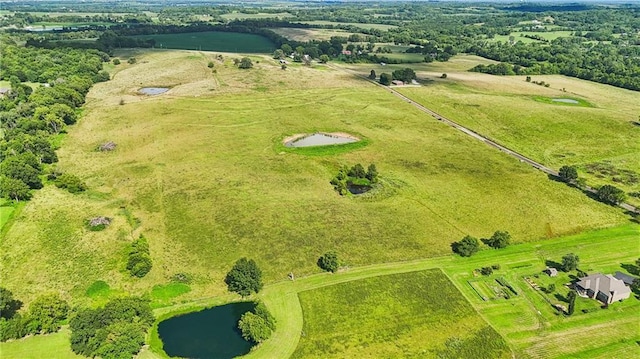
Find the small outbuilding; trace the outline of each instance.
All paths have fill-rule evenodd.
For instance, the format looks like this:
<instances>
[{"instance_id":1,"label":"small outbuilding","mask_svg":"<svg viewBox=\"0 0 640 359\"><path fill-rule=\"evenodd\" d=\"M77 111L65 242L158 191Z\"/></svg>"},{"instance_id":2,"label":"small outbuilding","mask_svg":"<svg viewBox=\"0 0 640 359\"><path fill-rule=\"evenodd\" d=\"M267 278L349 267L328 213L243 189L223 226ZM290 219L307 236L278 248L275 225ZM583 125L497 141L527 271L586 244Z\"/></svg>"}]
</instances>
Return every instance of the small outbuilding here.
<instances>
[{"instance_id":1,"label":"small outbuilding","mask_svg":"<svg viewBox=\"0 0 640 359\"><path fill-rule=\"evenodd\" d=\"M551 277L556 277L558 274L558 272L556 268L547 267L544 271L544 273L548 274Z\"/></svg>"}]
</instances>

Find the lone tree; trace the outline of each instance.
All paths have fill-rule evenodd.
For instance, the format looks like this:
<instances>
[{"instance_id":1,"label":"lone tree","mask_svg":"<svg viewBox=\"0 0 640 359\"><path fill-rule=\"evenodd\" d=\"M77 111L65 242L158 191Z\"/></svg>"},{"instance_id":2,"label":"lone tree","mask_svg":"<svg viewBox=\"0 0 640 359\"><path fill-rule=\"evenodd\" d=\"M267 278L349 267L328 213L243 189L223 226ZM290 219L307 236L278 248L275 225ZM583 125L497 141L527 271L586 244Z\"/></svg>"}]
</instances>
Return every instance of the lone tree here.
<instances>
[{"instance_id":1,"label":"lone tree","mask_svg":"<svg viewBox=\"0 0 640 359\"><path fill-rule=\"evenodd\" d=\"M322 64L327 63L330 59L328 55L324 54L322 55L320 55L319 59Z\"/></svg>"},{"instance_id":2,"label":"lone tree","mask_svg":"<svg viewBox=\"0 0 640 359\"><path fill-rule=\"evenodd\" d=\"M614 186L610 185L602 185L597 191L596 196L600 201L614 205L616 205L622 202L626 199L626 195L624 191Z\"/></svg>"},{"instance_id":3,"label":"lone tree","mask_svg":"<svg viewBox=\"0 0 640 359\"><path fill-rule=\"evenodd\" d=\"M375 70L372 69L369 76L368 77L369 79L374 80L378 77L377 76Z\"/></svg>"},{"instance_id":4,"label":"lone tree","mask_svg":"<svg viewBox=\"0 0 640 359\"><path fill-rule=\"evenodd\" d=\"M254 260L249 260L246 258L241 258L236 262L231 270L226 274L225 282L228 286L229 291L232 291L237 293L244 297L249 295L253 292L257 293L263 288L262 277L262 272L259 268Z\"/></svg>"},{"instance_id":5,"label":"lone tree","mask_svg":"<svg viewBox=\"0 0 640 359\"><path fill-rule=\"evenodd\" d=\"M578 267L579 261L579 257L573 253L569 253L562 257L561 269L566 272L568 272L574 270Z\"/></svg>"},{"instance_id":6,"label":"lone tree","mask_svg":"<svg viewBox=\"0 0 640 359\"><path fill-rule=\"evenodd\" d=\"M559 177L563 182L570 183L578 179L578 175L577 170L574 166L565 166L567 165L563 166L559 169Z\"/></svg>"},{"instance_id":7,"label":"lone tree","mask_svg":"<svg viewBox=\"0 0 640 359\"><path fill-rule=\"evenodd\" d=\"M507 247L510 243L511 236L508 232L504 231L496 231L490 238L486 240L486 244L493 248L498 249Z\"/></svg>"},{"instance_id":8,"label":"lone tree","mask_svg":"<svg viewBox=\"0 0 640 359\"><path fill-rule=\"evenodd\" d=\"M243 57L238 64L238 68L243 69L249 69L253 67L253 64L250 58L246 57Z\"/></svg>"},{"instance_id":9,"label":"lone tree","mask_svg":"<svg viewBox=\"0 0 640 359\"><path fill-rule=\"evenodd\" d=\"M391 77L390 75L386 73L382 73L381 75L380 73L379 83L383 85L387 86L391 84Z\"/></svg>"},{"instance_id":10,"label":"lone tree","mask_svg":"<svg viewBox=\"0 0 640 359\"><path fill-rule=\"evenodd\" d=\"M334 252L327 252L319 258L317 263L320 268L326 271L335 273L338 269L339 265L338 255Z\"/></svg>"},{"instance_id":11,"label":"lone tree","mask_svg":"<svg viewBox=\"0 0 640 359\"><path fill-rule=\"evenodd\" d=\"M478 252L480 247L480 243L477 238L467 235L460 241L452 243L451 246L453 251L461 256L465 257L469 257Z\"/></svg>"}]
</instances>

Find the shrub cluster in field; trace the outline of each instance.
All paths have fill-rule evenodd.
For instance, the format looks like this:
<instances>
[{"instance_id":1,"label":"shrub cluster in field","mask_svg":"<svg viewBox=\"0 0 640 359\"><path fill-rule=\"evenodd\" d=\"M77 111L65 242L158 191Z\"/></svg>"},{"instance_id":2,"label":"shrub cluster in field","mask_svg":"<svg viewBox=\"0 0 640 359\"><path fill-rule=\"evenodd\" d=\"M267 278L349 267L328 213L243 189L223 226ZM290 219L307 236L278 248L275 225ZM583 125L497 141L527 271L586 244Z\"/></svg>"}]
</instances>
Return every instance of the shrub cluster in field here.
<instances>
[{"instance_id":1,"label":"shrub cluster in field","mask_svg":"<svg viewBox=\"0 0 640 359\"><path fill-rule=\"evenodd\" d=\"M453 252L465 257L469 257L476 253L480 250L480 241L476 238L468 235L458 242L453 242L451 245ZM480 239L484 244L495 249L505 248L510 244L511 238L510 232L502 231L497 231L489 238Z\"/></svg>"},{"instance_id":2,"label":"shrub cluster in field","mask_svg":"<svg viewBox=\"0 0 640 359\"><path fill-rule=\"evenodd\" d=\"M612 185L607 184L597 188L595 193L596 199L604 203L612 205L617 205L624 202L627 197L626 193L622 190ZM575 186L583 190L588 189L585 180L579 177L575 166L569 166L565 165L560 168L558 172L558 178L567 184Z\"/></svg>"},{"instance_id":3,"label":"shrub cluster in field","mask_svg":"<svg viewBox=\"0 0 640 359\"><path fill-rule=\"evenodd\" d=\"M58 162L51 136L64 132L67 126L74 124L77 120L77 109L84 103L86 94L94 83L109 80L109 75L102 70L102 62L109 60L109 55L95 50L41 49L29 47L18 47L9 45L3 48L3 65L1 78L10 82L11 88L7 95L0 98L0 127L3 133L0 143L0 192L2 197L13 200L27 200L31 198L31 190L43 188L43 184L40 178L47 164ZM75 176L68 175L56 184L75 193L83 190L87 187ZM31 87L23 83L27 81L48 83L34 91Z\"/></svg>"},{"instance_id":4,"label":"shrub cluster in field","mask_svg":"<svg viewBox=\"0 0 640 359\"><path fill-rule=\"evenodd\" d=\"M142 278L152 269L152 262L148 242L141 234L138 239L134 240L129 251L126 269L129 271L132 276Z\"/></svg>"},{"instance_id":5,"label":"shrub cluster in field","mask_svg":"<svg viewBox=\"0 0 640 359\"><path fill-rule=\"evenodd\" d=\"M10 339L17 339L29 335L53 333L59 330L62 323L67 317L69 310L69 304L57 294L46 294L39 297L30 304L29 310L22 314L17 312L22 307L22 302L13 297L13 293L5 288L0 287L0 341L6 341Z\"/></svg>"},{"instance_id":6,"label":"shrub cluster in field","mask_svg":"<svg viewBox=\"0 0 640 359\"><path fill-rule=\"evenodd\" d=\"M348 189L348 185L352 185L369 187L378 181L378 173L375 164L370 164L366 172L362 165L359 163L350 168L346 166L340 169L337 175L330 182L334 187L335 190L341 195L346 195L349 193Z\"/></svg>"},{"instance_id":7,"label":"shrub cluster in field","mask_svg":"<svg viewBox=\"0 0 640 359\"><path fill-rule=\"evenodd\" d=\"M276 322L273 316L262 302L258 302L252 311L243 314L238 323L238 328L241 332L244 339L253 343L260 343L268 339L272 334L276 327L275 326Z\"/></svg>"},{"instance_id":8,"label":"shrub cluster in field","mask_svg":"<svg viewBox=\"0 0 640 359\"><path fill-rule=\"evenodd\" d=\"M337 254L334 252L327 252L318 259L318 266L322 269L329 272L336 272L338 269L340 264L338 258Z\"/></svg>"},{"instance_id":9,"label":"shrub cluster in field","mask_svg":"<svg viewBox=\"0 0 640 359\"><path fill-rule=\"evenodd\" d=\"M71 193L77 193L85 191L87 187L86 183L84 182L78 177L72 174L67 173L63 173L54 169L47 177L48 180L53 181L55 185L59 188L65 189Z\"/></svg>"},{"instance_id":10,"label":"shrub cluster in field","mask_svg":"<svg viewBox=\"0 0 640 359\"><path fill-rule=\"evenodd\" d=\"M95 309L79 309L74 317L69 321L71 332L71 348L75 353L89 357L100 357L104 359L113 359L130 358L137 354L144 343L146 332L155 320L148 301L134 297L112 299L104 307Z\"/></svg>"}]
</instances>

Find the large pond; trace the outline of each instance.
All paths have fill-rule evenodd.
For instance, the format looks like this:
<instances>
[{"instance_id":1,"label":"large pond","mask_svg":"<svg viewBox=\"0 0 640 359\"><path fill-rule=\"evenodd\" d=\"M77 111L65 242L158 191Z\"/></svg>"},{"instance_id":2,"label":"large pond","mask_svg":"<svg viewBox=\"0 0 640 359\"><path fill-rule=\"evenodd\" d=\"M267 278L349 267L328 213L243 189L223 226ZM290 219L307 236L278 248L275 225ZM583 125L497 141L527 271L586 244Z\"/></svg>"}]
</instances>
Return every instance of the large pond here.
<instances>
[{"instance_id":1,"label":"large pond","mask_svg":"<svg viewBox=\"0 0 640 359\"><path fill-rule=\"evenodd\" d=\"M552 101L554 102L558 102L572 104L579 104L579 102L577 100L565 98L553 98Z\"/></svg>"},{"instance_id":2,"label":"large pond","mask_svg":"<svg viewBox=\"0 0 640 359\"><path fill-rule=\"evenodd\" d=\"M249 353L252 345L243 339L237 327L237 323L242 315L255 307L253 302L239 302L216 307L167 319L158 324L158 334L163 343L163 349L169 356L174 357L209 359L229 359Z\"/></svg>"},{"instance_id":3,"label":"large pond","mask_svg":"<svg viewBox=\"0 0 640 359\"><path fill-rule=\"evenodd\" d=\"M284 143L286 147L302 147L321 146L352 143L359 141L357 138L344 134L336 134L318 133L313 134L295 137L295 138Z\"/></svg>"},{"instance_id":4,"label":"large pond","mask_svg":"<svg viewBox=\"0 0 640 359\"><path fill-rule=\"evenodd\" d=\"M166 92L170 89L169 88L159 87L146 87L139 89L139 92L146 95L158 95Z\"/></svg>"}]
</instances>

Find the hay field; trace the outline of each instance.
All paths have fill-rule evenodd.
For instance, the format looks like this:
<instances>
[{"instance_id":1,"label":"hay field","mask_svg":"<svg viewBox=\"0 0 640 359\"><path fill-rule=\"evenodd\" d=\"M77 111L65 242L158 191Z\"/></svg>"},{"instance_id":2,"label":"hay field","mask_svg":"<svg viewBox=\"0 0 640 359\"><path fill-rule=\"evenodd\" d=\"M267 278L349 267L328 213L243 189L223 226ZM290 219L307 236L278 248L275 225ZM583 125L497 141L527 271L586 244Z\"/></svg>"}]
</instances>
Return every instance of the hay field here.
<instances>
[{"instance_id":1,"label":"hay field","mask_svg":"<svg viewBox=\"0 0 640 359\"><path fill-rule=\"evenodd\" d=\"M343 30L329 29L296 28L288 28L271 28L272 31L288 39L296 41L326 40L328 40L334 36L347 37L354 33Z\"/></svg>"},{"instance_id":2,"label":"hay field","mask_svg":"<svg viewBox=\"0 0 640 359\"><path fill-rule=\"evenodd\" d=\"M303 334L296 350L290 358L378 358L382 357L427 358L443 357L448 358L510 358L511 353L503 338L483 320L450 280L438 269L374 277L325 287L299 293L304 319Z\"/></svg>"},{"instance_id":3,"label":"hay field","mask_svg":"<svg viewBox=\"0 0 640 359\"><path fill-rule=\"evenodd\" d=\"M150 51L120 56L136 55L138 64L115 66L113 81L98 84L91 90L83 119L69 131L59 152L59 169L79 175L91 187L87 194L71 195L50 185L38 192L21 213L0 246L4 256L0 272L5 286L27 303L42 291L59 291L74 302L88 301L84 292L96 280L104 280L112 289L135 294L149 293L155 285L166 284L175 273L190 273L195 278L190 292L179 297L180 301L225 293L222 279L235 260L243 256L255 258L264 271L266 283L284 279L291 270L298 276L317 272L316 257L328 250L337 250L349 266L422 258L450 253L449 244L467 234L486 237L498 229L511 231L516 242L526 242L623 222L627 220L617 209L597 203L532 169L429 118L387 92L344 73L321 66L310 68L292 64L285 72L269 57L254 57L256 68L247 71L234 68L231 53L215 63L216 74L205 66L216 54L202 52ZM321 156L308 156L279 151L280 141L288 135L315 131L348 132L367 139L369 145L350 152ZM340 198L328 183L341 165L376 163L384 189L365 198ZM154 267L144 279L131 279L124 269L127 244L142 232L149 239ZM114 224L102 232L88 232L82 222L98 214L114 217ZM148 97L135 94L139 86L173 85L165 95ZM96 146L107 141L117 142L116 152L96 153Z\"/></svg>"}]
</instances>

